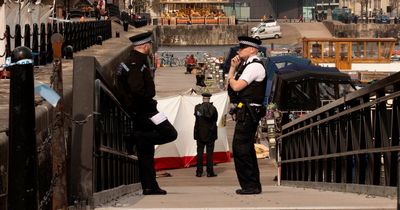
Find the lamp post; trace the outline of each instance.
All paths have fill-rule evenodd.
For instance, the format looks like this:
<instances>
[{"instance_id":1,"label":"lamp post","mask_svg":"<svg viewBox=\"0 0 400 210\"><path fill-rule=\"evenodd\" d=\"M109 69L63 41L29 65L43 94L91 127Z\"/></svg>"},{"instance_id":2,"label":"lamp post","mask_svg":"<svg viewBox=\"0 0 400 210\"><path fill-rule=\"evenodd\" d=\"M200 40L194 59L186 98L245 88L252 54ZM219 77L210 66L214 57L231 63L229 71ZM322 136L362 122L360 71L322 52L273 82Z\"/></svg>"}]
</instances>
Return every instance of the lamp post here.
<instances>
[{"instance_id":1,"label":"lamp post","mask_svg":"<svg viewBox=\"0 0 400 210\"><path fill-rule=\"evenodd\" d=\"M129 11L129 19L132 19L132 8L133 10L132 1L128 7Z\"/></svg>"},{"instance_id":2,"label":"lamp post","mask_svg":"<svg viewBox=\"0 0 400 210\"><path fill-rule=\"evenodd\" d=\"M236 18L236 9L235 8L236 4L236 0L233 0L233 6L232 15L235 16L235 20Z\"/></svg>"}]
</instances>

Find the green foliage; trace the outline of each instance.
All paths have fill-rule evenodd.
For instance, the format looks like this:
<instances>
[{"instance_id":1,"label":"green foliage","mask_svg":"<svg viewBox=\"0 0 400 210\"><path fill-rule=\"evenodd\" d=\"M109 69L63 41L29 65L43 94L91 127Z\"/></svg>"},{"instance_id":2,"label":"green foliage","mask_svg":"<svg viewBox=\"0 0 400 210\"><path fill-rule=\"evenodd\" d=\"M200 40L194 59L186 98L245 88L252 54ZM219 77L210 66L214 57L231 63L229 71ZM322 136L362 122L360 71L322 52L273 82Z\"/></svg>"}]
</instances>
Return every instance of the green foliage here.
<instances>
[{"instance_id":1,"label":"green foliage","mask_svg":"<svg viewBox=\"0 0 400 210\"><path fill-rule=\"evenodd\" d=\"M153 11L157 14L160 14L161 10L161 5L160 0L153 0L150 6Z\"/></svg>"}]
</instances>

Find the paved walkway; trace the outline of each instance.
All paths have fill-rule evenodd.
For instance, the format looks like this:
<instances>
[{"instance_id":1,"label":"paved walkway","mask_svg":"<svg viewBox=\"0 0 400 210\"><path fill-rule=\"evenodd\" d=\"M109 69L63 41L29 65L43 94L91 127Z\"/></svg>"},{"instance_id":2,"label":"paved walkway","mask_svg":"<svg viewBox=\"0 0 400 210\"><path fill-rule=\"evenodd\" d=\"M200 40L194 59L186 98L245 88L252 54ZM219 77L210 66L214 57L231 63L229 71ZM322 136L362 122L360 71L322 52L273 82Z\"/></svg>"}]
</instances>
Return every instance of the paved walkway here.
<instances>
[{"instance_id":1,"label":"paved walkway","mask_svg":"<svg viewBox=\"0 0 400 210\"><path fill-rule=\"evenodd\" d=\"M271 160L265 159L259 159L259 163L263 188L262 194L256 195L239 195L235 194L235 190L239 188L234 167L233 162L219 164L215 166L215 171L219 177L195 177L195 167L188 168L167 170L158 172L158 181L161 187L169 192L167 195L144 196L139 192L129 195L101 207L96 208L96 210L151 209L202 209L200 210L216 209L309 209L395 209L396 205L396 200L394 199L347 193L323 191L319 190L278 186L273 179L277 172ZM195 82L195 75L184 75L185 67L177 67L173 68L161 68L156 73L156 81L157 97L165 97L183 93L193 87ZM227 125L229 143L232 139L234 122L228 120ZM167 173L172 176L164 176Z\"/></svg>"}]
</instances>

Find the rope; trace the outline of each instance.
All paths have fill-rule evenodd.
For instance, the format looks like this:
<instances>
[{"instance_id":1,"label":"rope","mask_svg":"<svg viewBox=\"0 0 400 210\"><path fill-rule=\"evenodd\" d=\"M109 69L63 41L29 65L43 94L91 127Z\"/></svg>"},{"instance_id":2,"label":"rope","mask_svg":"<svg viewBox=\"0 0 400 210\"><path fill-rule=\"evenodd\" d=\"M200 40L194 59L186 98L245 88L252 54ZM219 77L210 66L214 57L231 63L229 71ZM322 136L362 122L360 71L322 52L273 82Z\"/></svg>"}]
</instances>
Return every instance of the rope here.
<instances>
[{"instance_id":1,"label":"rope","mask_svg":"<svg viewBox=\"0 0 400 210\"><path fill-rule=\"evenodd\" d=\"M9 129L7 128L0 130L0 133L4 133L8 136Z\"/></svg>"},{"instance_id":2,"label":"rope","mask_svg":"<svg viewBox=\"0 0 400 210\"><path fill-rule=\"evenodd\" d=\"M78 125L82 125L89 121L89 119L93 117L95 115L101 115L101 113L96 112L92 112L94 113L87 115L85 119L83 120L73 120L69 114L65 113L64 114L65 118L66 118L71 121L71 122L76 124Z\"/></svg>"}]
</instances>

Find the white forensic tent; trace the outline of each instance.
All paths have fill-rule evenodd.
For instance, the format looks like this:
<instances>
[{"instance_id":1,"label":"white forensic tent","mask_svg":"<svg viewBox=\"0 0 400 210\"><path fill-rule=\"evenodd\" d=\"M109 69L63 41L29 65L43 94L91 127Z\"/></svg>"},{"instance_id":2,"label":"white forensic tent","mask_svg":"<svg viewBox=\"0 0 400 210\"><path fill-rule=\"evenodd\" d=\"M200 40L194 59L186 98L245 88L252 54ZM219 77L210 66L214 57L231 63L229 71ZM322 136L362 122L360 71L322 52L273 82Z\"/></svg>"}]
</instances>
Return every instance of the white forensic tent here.
<instances>
[{"instance_id":1,"label":"white forensic tent","mask_svg":"<svg viewBox=\"0 0 400 210\"><path fill-rule=\"evenodd\" d=\"M193 137L194 124L195 122L194 109L195 105L202 103L202 95L179 95L179 96L157 99L158 103L157 109L166 115L171 123L176 129L178 133L178 138L174 141L167 144L156 146L155 157L155 170L189 167L196 164L196 142ZM227 92L223 92L212 94L211 101L218 111L218 119L217 123L218 127L218 138L215 143L214 154L214 163L229 162L231 159L227 137L226 124L226 117L229 104L229 98Z\"/></svg>"}]
</instances>

